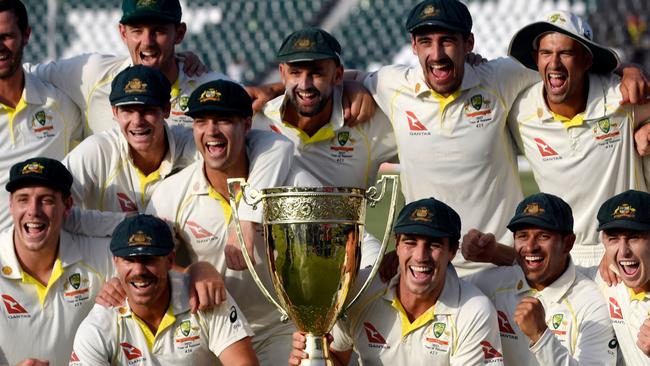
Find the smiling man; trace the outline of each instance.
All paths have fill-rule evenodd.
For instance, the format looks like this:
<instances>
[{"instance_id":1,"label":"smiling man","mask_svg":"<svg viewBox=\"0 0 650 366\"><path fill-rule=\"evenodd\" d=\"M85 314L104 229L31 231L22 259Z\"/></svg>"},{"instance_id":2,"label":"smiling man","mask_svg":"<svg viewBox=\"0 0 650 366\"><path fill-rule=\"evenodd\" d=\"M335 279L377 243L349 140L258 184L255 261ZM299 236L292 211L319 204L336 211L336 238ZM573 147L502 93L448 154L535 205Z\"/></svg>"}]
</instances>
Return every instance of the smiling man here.
<instances>
[{"instance_id":1,"label":"smiling man","mask_svg":"<svg viewBox=\"0 0 650 366\"><path fill-rule=\"evenodd\" d=\"M650 234L650 194L641 191L629 190L609 199L602 204L598 213L598 230L602 231L601 235L605 250L605 256L612 270L618 274L622 281L615 286L610 287L601 282L601 289L609 304L609 313L624 361L628 365L642 365L650 362L650 294Z\"/></svg>"},{"instance_id":2,"label":"smiling man","mask_svg":"<svg viewBox=\"0 0 650 366\"><path fill-rule=\"evenodd\" d=\"M617 352L616 343L605 300L598 295L598 285L577 271L569 254L575 240L572 211L569 205L557 196L540 193L528 197L520 202L507 228L513 232L516 265L491 269L465 278L484 292L492 301L497 311L505 365L615 365Z\"/></svg>"},{"instance_id":3,"label":"smiling man","mask_svg":"<svg viewBox=\"0 0 650 366\"><path fill-rule=\"evenodd\" d=\"M399 260L399 272L387 285L377 279L350 310L346 319L338 321L332 333L334 340L329 349L336 365L348 365L353 349L358 353L363 365L503 365L496 315L489 300L470 284L458 278L451 261L457 252L461 223L460 218L454 210L442 202L430 198L415 201L405 206L399 214L394 227L397 243L396 249ZM305 351L305 337L300 333L294 333L293 350L289 361L290 365L299 365L302 359L309 358Z\"/></svg>"},{"instance_id":4,"label":"smiling man","mask_svg":"<svg viewBox=\"0 0 650 366\"><path fill-rule=\"evenodd\" d=\"M126 219L115 229L110 246L116 271L127 296L127 306L109 309L97 304L78 328L70 366L131 365L135 363L169 365L213 365L220 361L223 366L253 366L258 365L250 340L252 333L241 312L229 295L227 301L210 311L202 311L192 314L187 300L188 284L180 274L170 272L175 257L173 237L166 223L150 215L138 215Z\"/></svg>"}]
</instances>

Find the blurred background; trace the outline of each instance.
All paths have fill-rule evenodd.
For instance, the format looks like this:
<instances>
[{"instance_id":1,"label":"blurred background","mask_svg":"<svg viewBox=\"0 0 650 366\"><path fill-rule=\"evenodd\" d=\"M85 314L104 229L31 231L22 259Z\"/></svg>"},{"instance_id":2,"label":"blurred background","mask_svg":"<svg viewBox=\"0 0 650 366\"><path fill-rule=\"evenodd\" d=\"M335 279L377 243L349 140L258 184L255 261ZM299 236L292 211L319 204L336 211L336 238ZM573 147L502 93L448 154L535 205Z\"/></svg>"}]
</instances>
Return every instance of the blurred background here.
<instances>
[{"instance_id":1,"label":"blurred background","mask_svg":"<svg viewBox=\"0 0 650 366\"><path fill-rule=\"evenodd\" d=\"M188 26L188 34L178 50L195 52L213 70L223 72L249 86L278 80L275 52L285 37L294 30L309 26L318 26L331 32L341 43L343 50L342 57L346 68L373 70L386 63L417 64L410 48L410 38L403 25L409 9L419 1L412 0L193 0L181 0L184 21ZM475 51L488 59L505 56L511 38L518 29L552 10L569 10L587 18L594 31L594 39L615 49L624 61L639 63L650 71L650 0L466 0L474 21ZM29 12L32 35L24 56L26 62L36 63L91 52L126 55L127 51L119 37L117 26L121 13L121 0L23 0ZM380 210L369 210L368 230L380 238L383 233L386 206L380 205ZM537 188L526 161L520 158L522 187L526 195L536 192ZM386 168L389 173L399 167Z\"/></svg>"}]
</instances>

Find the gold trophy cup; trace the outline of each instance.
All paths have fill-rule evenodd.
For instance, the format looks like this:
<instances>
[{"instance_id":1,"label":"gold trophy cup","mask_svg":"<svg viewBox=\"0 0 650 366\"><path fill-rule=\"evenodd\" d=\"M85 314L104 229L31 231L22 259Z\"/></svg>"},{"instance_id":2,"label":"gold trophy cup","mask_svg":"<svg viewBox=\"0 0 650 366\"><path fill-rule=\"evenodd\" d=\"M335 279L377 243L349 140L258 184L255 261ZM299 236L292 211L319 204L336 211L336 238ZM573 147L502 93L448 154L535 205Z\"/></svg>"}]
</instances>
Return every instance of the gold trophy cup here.
<instances>
[{"instance_id":1,"label":"gold trophy cup","mask_svg":"<svg viewBox=\"0 0 650 366\"><path fill-rule=\"evenodd\" d=\"M393 220L397 195L397 176L385 175L376 183L381 189L374 187L368 189L339 187L283 187L263 189L261 193L250 188L244 179L228 179L228 187L235 225L242 252L252 277L265 297L278 308L283 321L292 320L300 331L306 333L307 341L306 351L310 358L302 361L302 365L332 365L325 336L332 328L337 319L356 301L373 280L387 245ZM262 201L265 246L270 274L279 302L274 299L261 281L253 266L250 256L245 245L237 211L236 194L237 185L241 189L243 201L254 207ZM373 207L384 198L388 182L392 182L391 197L386 227L379 255L375 261L369 276L352 301L346 302L359 269L367 202Z\"/></svg>"}]
</instances>

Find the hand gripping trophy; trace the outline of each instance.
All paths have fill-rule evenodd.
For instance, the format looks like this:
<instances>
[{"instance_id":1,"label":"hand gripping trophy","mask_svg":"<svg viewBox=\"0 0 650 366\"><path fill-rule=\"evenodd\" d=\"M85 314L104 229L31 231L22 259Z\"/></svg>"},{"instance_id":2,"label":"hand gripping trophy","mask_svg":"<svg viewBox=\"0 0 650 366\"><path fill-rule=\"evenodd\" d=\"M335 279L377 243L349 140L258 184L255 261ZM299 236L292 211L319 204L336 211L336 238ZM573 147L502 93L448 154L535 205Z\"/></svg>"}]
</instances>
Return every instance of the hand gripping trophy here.
<instances>
[{"instance_id":1,"label":"hand gripping trophy","mask_svg":"<svg viewBox=\"0 0 650 366\"><path fill-rule=\"evenodd\" d=\"M265 297L278 308L283 321L291 319L299 330L306 333L308 358L301 363L308 365L332 365L325 336L332 328L337 319L356 301L372 281L377 271L387 245L394 216L397 194L397 176L385 175L376 183L380 190L373 186L368 189L340 187L283 187L263 189L261 193L250 188L244 179L228 179L228 185L231 207L236 208L236 187L240 186L242 199L245 203L254 206L262 202L264 238L269 271L279 302L274 299L263 284L253 266L250 256L245 245L237 211L233 209L236 231L244 257L252 277ZM384 198L389 181L391 185L391 196L386 228L379 254L367 279L352 301L346 302L359 268L361 256L360 248L364 231L367 202L373 207Z\"/></svg>"}]
</instances>

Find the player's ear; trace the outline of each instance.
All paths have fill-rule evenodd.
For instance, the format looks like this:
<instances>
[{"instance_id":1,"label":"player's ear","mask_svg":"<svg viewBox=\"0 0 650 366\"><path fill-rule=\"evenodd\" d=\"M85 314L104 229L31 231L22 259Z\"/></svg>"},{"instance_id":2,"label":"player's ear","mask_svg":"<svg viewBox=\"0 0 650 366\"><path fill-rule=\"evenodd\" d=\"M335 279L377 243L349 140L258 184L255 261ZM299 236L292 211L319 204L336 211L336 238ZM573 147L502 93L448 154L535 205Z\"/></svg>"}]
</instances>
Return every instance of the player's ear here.
<instances>
[{"instance_id":1,"label":"player's ear","mask_svg":"<svg viewBox=\"0 0 650 366\"><path fill-rule=\"evenodd\" d=\"M416 37L412 32L411 35L411 45L413 54L417 56L416 45Z\"/></svg>"},{"instance_id":2,"label":"player's ear","mask_svg":"<svg viewBox=\"0 0 650 366\"><path fill-rule=\"evenodd\" d=\"M162 110L164 118L166 119L170 116L171 108L171 103L167 103L163 108L162 106Z\"/></svg>"},{"instance_id":3,"label":"player's ear","mask_svg":"<svg viewBox=\"0 0 650 366\"><path fill-rule=\"evenodd\" d=\"M187 31L187 27L186 23L182 22L180 24L176 25L176 35L175 44L179 44L182 42Z\"/></svg>"},{"instance_id":4,"label":"player's ear","mask_svg":"<svg viewBox=\"0 0 650 366\"><path fill-rule=\"evenodd\" d=\"M334 79L334 85L339 85L343 82L344 70L343 66L339 63L338 63L336 67Z\"/></svg>"},{"instance_id":5,"label":"player's ear","mask_svg":"<svg viewBox=\"0 0 650 366\"><path fill-rule=\"evenodd\" d=\"M475 41L473 33L470 32L466 39L465 40L465 47L466 53L468 53L473 51L474 43Z\"/></svg>"},{"instance_id":6,"label":"player's ear","mask_svg":"<svg viewBox=\"0 0 650 366\"><path fill-rule=\"evenodd\" d=\"M244 123L245 128L245 132L248 133L252 127L252 117L248 116L250 117L245 117L242 122Z\"/></svg>"},{"instance_id":7,"label":"player's ear","mask_svg":"<svg viewBox=\"0 0 650 366\"><path fill-rule=\"evenodd\" d=\"M575 234L571 233L569 234L564 234L562 239L564 245L563 252L568 255L573 247L576 238Z\"/></svg>"},{"instance_id":8,"label":"player's ear","mask_svg":"<svg viewBox=\"0 0 650 366\"><path fill-rule=\"evenodd\" d=\"M127 26L121 23L118 26L120 37L125 44L126 42L126 40Z\"/></svg>"},{"instance_id":9,"label":"player's ear","mask_svg":"<svg viewBox=\"0 0 650 366\"><path fill-rule=\"evenodd\" d=\"M31 27L29 26L27 26L23 35L23 46L24 48L27 44L29 40L31 33Z\"/></svg>"},{"instance_id":10,"label":"player's ear","mask_svg":"<svg viewBox=\"0 0 650 366\"><path fill-rule=\"evenodd\" d=\"M281 80L281 81L284 85L286 81L285 79L285 75L286 69L288 66L284 63L280 63L278 67L279 72Z\"/></svg>"},{"instance_id":11,"label":"player's ear","mask_svg":"<svg viewBox=\"0 0 650 366\"><path fill-rule=\"evenodd\" d=\"M112 110L114 118L117 119L118 113L118 108L120 108L116 106L112 106Z\"/></svg>"}]
</instances>

